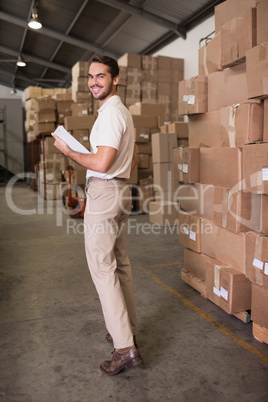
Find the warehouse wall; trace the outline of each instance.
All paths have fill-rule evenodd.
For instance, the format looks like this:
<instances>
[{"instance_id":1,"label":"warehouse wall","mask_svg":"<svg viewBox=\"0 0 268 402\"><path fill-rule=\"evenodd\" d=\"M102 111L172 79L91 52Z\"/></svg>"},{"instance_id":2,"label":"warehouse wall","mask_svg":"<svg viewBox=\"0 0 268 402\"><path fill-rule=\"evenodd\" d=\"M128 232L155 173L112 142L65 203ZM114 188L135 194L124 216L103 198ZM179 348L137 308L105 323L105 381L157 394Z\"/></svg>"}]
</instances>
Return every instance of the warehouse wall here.
<instances>
[{"instance_id":1,"label":"warehouse wall","mask_svg":"<svg viewBox=\"0 0 268 402\"><path fill-rule=\"evenodd\" d=\"M184 78L187 79L198 75L198 55L199 43L200 39L204 38L215 30L215 20L214 15L207 19L202 23L187 33L187 37L186 40L179 38L170 44L158 51L154 56L159 56L157 55L179 58L184 58Z\"/></svg>"},{"instance_id":2,"label":"warehouse wall","mask_svg":"<svg viewBox=\"0 0 268 402\"><path fill-rule=\"evenodd\" d=\"M0 96L0 109L6 108L6 121L7 141L8 163L8 170L15 174L23 172L24 168L23 141L23 113L22 102L21 97L12 95L8 96ZM5 167L4 156L3 152L0 152L0 165ZM0 136L1 140L3 140L3 125L1 125ZM1 143L1 150L3 147L3 143Z\"/></svg>"}]
</instances>

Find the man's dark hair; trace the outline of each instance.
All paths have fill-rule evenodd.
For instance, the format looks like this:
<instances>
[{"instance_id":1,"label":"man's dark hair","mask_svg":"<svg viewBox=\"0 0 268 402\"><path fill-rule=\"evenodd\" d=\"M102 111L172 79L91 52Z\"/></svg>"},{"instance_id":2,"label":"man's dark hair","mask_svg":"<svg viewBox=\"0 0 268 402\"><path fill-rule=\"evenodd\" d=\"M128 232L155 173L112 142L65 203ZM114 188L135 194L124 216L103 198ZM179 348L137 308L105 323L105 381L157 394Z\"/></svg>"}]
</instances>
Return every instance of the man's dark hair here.
<instances>
[{"instance_id":1,"label":"man's dark hair","mask_svg":"<svg viewBox=\"0 0 268 402\"><path fill-rule=\"evenodd\" d=\"M102 55L97 55L92 58L91 63L100 63L105 65L108 66L108 70L112 77L112 79L113 79L119 75L119 68L118 64L116 60L108 56Z\"/></svg>"}]
</instances>

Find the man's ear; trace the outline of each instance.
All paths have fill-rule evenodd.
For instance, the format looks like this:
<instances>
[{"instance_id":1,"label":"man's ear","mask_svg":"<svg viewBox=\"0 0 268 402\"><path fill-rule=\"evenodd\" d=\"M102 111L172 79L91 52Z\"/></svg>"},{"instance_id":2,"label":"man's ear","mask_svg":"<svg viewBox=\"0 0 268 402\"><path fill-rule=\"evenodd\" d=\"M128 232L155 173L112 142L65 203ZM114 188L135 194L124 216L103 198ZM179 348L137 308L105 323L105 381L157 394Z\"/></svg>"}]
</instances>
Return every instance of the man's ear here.
<instances>
[{"instance_id":1,"label":"man's ear","mask_svg":"<svg viewBox=\"0 0 268 402\"><path fill-rule=\"evenodd\" d=\"M113 80L113 84L116 85L118 85L119 81L119 76L116 76Z\"/></svg>"}]
</instances>

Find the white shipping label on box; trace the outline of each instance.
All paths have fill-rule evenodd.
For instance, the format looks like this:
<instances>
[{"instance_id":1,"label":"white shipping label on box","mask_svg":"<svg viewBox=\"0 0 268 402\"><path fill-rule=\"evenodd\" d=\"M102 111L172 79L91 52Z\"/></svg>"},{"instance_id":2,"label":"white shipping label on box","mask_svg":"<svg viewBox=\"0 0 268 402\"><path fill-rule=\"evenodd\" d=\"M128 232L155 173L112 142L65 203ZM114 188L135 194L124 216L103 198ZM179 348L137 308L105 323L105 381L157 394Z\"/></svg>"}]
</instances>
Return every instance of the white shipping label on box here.
<instances>
[{"instance_id":1,"label":"white shipping label on box","mask_svg":"<svg viewBox=\"0 0 268 402\"><path fill-rule=\"evenodd\" d=\"M190 230L190 232L189 236L191 240L196 241L196 233Z\"/></svg>"},{"instance_id":2,"label":"white shipping label on box","mask_svg":"<svg viewBox=\"0 0 268 402\"><path fill-rule=\"evenodd\" d=\"M221 291L215 287L213 287L213 293L217 295L219 298L221 295Z\"/></svg>"},{"instance_id":3,"label":"white shipping label on box","mask_svg":"<svg viewBox=\"0 0 268 402\"><path fill-rule=\"evenodd\" d=\"M266 262L265 261L264 270L264 274L267 275L268 275L268 263Z\"/></svg>"},{"instance_id":4,"label":"white shipping label on box","mask_svg":"<svg viewBox=\"0 0 268 402\"><path fill-rule=\"evenodd\" d=\"M188 102L189 98L189 96L187 95L183 95L183 102Z\"/></svg>"},{"instance_id":5,"label":"white shipping label on box","mask_svg":"<svg viewBox=\"0 0 268 402\"><path fill-rule=\"evenodd\" d=\"M262 180L264 181L268 181L268 168L263 168L262 171Z\"/></svg>"},{"instance_id":6,"label":"white shipping label on box","mask_svg":"<svg viewBox=\"0 0 268 402\"><path fill-rule=\"evenodd\" d=\"M188 171L188 164L183 164L182 169L184 174L185 172L187 175Z\"/></svg>"},{"instance_id":7,"label":"white shipping label on box","mask_svg":"<svg viewBox=\"0 0 268 402\"><path fill-rule=\"evenodd\" d=\"M228 291L222 287L221 288L221 295L227 302L228 300Z\"/></svg>"},{"instance_id":8,"label":"white shipping label on box","mask_svg":"<svg viewBox=\"0 0 268 402\"><path fill-rule=\"evenodd\" d=\"M253 262L253 266L261 270L263 269L263 262L259 260L256 258L254 258Z\"/></svg>"},{"instance_id":9,"label":"white shipping label on box","mask_svg":"<svg viewBox=\"0 0 268 402\"><path fill-rule=\"evenodd\" d=\"M189 95L188 104L190 105L194 105L195 103L195 95Z\"/></svg>"},{"instance_id":10,"label":"white shipping label on box","mask_svg":"<svg viewBox=\"0 0 268 402\"><path fill-rule=\"evenodd\" d=\"M182 171L182 167L183 169L182 165L183 164L178 164L178 170Z\"/></svg>"},{"instance_id":11,"label":"white shipping label on box","mask_svg":"<svg viewBox=\"0 0 268 402\"><path fill-rule=\"evenodd\" d=\"M185 227L183 227L183 232L187 235L189 235L189 229Z\"/></svg>"}]
</instances>

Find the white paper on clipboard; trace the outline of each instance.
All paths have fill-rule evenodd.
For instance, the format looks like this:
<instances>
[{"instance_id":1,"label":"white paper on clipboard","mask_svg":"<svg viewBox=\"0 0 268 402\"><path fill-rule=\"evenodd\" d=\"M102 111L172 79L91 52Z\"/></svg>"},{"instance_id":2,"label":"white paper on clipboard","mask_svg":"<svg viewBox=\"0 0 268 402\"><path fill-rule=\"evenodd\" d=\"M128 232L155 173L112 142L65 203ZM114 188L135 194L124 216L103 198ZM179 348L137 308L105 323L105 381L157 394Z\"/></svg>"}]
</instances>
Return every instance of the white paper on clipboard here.
<instances>
[{"instance_id":1,"label":"white paper on clipboard","mask_svg":"<svg viewBox=\"0 0 268 402\"><path fill-rule=\"evenodd\" d=\"M91 153L78 141L69 133L67 131L63 126L58 126L56 130L55 129L55 134L61 139L65 142L67 143L67 144L73 151L86 154L87 154Z\"/></svg>"}]
</instances>

